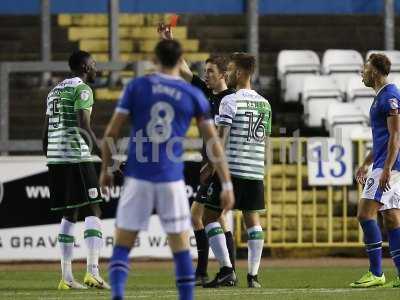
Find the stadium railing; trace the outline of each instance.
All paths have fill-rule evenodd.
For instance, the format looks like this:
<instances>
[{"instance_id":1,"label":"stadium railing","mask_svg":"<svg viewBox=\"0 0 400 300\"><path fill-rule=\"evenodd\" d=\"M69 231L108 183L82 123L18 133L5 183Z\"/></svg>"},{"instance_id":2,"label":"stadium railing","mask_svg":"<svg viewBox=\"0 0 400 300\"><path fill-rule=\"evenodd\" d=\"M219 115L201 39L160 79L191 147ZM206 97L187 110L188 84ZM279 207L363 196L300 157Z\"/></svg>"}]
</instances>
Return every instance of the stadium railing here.
<instances>
[{"instance_id":1,"label":"stadium railing","mask_svg":"<svg viewBox=\"0 0 400 300\"><path fill-rule=\"evenodd\" d=\"M362 240L363 234L356 218L357 205L363 188L354 181L351 186L309 186L307 178L307 148L308 138L294 138L271 138L270 157L270 165L267 170L265 178L265 198L267 211L261 215L262 226L265 233L265 247L275 248L326 247L359 247L363 245ZM247 248L247 236L241 213L235 212L235 236L238 248ZM353 141L354 168L360 164L365 156L370 141L364 140Z\"/></svg>"}]
</instances>

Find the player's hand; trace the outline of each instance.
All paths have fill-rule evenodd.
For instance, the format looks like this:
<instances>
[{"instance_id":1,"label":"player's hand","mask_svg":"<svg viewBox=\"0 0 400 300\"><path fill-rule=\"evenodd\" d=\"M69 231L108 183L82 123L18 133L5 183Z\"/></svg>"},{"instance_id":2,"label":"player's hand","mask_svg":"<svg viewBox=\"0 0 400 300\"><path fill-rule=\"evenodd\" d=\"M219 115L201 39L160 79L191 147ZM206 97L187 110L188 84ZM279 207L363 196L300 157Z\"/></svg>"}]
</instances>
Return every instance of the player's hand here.
<instances>
[{"instance_id":1,"label":"player's hand","mask_svg":"<svg viewBox=\"0 0 400 300\"><path fill-rule=\"evenodd\" d=\"M222 190L220 194L221 206L221 208L224 210L222 211L227 211L231 210L234 206L235 200L233 190Z\"/></svg>"},{"instance_id":2,"label":"player's hand","mask_svg":"<svg viewBox=\"0 0 400 300\"><path fill-rule=\"evenodd\" d=\"M161 39L168 40L173 40L173 36L171 26L163 23L159 23L157 30L157 31L159 34Z\"/></svg>"},{"instance_id":3,"label":"player's hand","mask_svg":"<svg viewBox=\"0 0 400 300\"><path fill-rule=\"evenodd\" d=\"M109 191L109 186L110 188L113 184L113 179L114 179L112 174L106 170L102 170L100 174L99 183L103 195L107 195Z\"/></svg>"},{"instance_id":4,"label":"player's hand","mask_svg":"<svg viewBox=\"0 0 400 300\"><path fill-rule=\"evenodd\" d=\"M363 165L359 167L356 172L356 181L360 184L364 185L366 181L367 177L368 169L366 166Z\"/></svg>"},{"instance_id":5,"label":"player's hand","mask_svg":"<svg viewBox=\"0 0 400 300\"><path fill-rule=\"evenodd\" d=\"M391 171L388 169L384 168L381 175L379 182L379 188L385 192L389 191L391 187L390 187L389 183L391 175Z\"/></svg>"},{"instance_id":6,"label":"player's hand","mask_svg":"<svg viewBox=\"0 0 400 300\"><path fill-rule=\"evenodd\" d=\"M201 168L200 173L200 183L203 184L207 184L212 176L215 172L215 171L212 165L208 163Z\"/></svg>"}]
</instances>

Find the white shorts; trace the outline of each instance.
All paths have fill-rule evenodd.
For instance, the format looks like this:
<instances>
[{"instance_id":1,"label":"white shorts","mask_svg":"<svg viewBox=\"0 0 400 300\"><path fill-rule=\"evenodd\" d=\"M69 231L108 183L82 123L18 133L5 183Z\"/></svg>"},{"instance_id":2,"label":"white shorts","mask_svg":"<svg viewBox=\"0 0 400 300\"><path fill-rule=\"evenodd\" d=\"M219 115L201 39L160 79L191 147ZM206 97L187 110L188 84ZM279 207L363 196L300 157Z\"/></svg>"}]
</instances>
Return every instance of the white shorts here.
<instances>
[{"instance_id":1,"label":"white shorts","mask_svg":"<svg viewBox=\"0 0 400 300\"><path fill-rule=\"evenodd\" d=\"M191 229L191 220L189 204L186 192L186 187L183 180L173 182L159 183L155 183L143 180L139 180L131 177L125 177L125 182L123 191L119 201L116 219L116 225L118 228L132 231L148 230L149 220L154 210L159 217L162 225L166 233L180 233Z\"/></svg>"},{"instance_id":2,"label":"white shorts","mask_svg":"<svg viewBox=\"0 0 400 300\"><path fill-rule=\"evenodd\" d=\"M391 188L388 192L383 192L379 187L379 182L382 171L382 168L377 168L371 171L373 172L368 177L362 193L362 198L367 199L374 200L384 205L379 210L386 210L395 208L400 210L400 172L396 171L391 171L391 178L389 184Z\"/></svg>"}]
</instances>

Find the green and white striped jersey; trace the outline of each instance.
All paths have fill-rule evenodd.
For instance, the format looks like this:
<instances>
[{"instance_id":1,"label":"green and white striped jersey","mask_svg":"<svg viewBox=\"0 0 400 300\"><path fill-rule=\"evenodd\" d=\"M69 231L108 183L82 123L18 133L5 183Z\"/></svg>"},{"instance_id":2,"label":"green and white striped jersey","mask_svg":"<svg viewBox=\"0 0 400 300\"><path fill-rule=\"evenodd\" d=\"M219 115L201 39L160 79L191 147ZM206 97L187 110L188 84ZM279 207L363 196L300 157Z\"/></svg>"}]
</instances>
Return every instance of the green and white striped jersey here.
<instances>
[{"instance_id":1,"label":"green and white striped jersey","mask_svg":"<svg viewBox=\"0 0 400 300\"><path fill-rule=\"evenodd\" d=\"M85 134L78 126L77 119L77 111L83 109L91 111L93 104L93 93L90 87L82 81L79 77L75 77L64 80L51 90L47 98L47 109L45 114L49 116L48 135L47 164L72 163L76 163L90 161L92 160L89 147L82 136Z\"/></svg>"},{"instance_id":2,"label":"green and white striped jersey","mask_svg":"<svg viewBox=\"0 0 400 300\"><path fill-rule=\"evenodd\" d=\"M263 180L265 169L265 146L267 135L271 133L271 106L267 100L253 90L241 89L235 93L225 96L222 100L220 105L219 114L216 118L217 125L227 126L231 126L230 134L226 147L226 154L230 170L232 176L255 180Z\"/></svg>"}]
</instances>

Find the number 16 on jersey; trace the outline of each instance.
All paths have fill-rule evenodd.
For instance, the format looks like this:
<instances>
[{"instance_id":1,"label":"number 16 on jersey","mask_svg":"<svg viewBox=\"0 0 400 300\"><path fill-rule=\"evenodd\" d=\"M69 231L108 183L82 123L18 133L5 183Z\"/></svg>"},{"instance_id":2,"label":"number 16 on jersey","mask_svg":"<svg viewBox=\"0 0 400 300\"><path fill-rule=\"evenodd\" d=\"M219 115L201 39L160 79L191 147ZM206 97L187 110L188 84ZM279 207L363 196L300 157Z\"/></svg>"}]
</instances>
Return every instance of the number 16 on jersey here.
<instances>
[{"instance_id":1,"label":"number 16 on jersey","mask_svg":"<svg viewBox=\"0 0 400 300\"><path fill-rule=\"evenodd\" d=\"M352 155L353 151L352 147L352 143L350 139L344 139L339 142L332 138L312 138L308 140L307 149L307 156L308 178L309 185L351 185L353 182L353 162Z\"/></svg>"}]
</instances>

